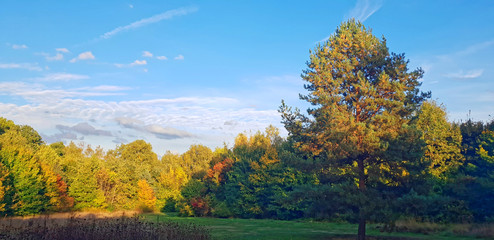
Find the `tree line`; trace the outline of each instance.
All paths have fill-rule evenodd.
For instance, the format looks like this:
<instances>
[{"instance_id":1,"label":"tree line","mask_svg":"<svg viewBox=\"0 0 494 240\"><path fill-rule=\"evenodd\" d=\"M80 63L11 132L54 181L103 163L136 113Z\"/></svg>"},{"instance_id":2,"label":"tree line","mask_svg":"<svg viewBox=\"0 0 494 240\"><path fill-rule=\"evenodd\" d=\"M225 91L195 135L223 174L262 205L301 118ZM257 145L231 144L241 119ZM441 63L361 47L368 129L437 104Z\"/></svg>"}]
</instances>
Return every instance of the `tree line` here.
<instances>
[{"instance_id":1,"label":"tree line","mask_svg":"<svg viewBox=\"0 0 494 240\"><path fill-rule=\"evenodd\" d=\"M4 216L23 215L80 210L115 210L120 209L150 211L177 212L184 216L200 216L285 219L307 218L339 220L354 222L358 221L358 206L359 196L356 186L356 179L350 170L330 166L323 160L311 153L300 150L293 139L280 137L276 128L270 126L264 131L249 135L242 133L236 137L234 146L218 148L213 151L206 146L194 145L181 155L168 152L159 160L149 143L138 140L105 152L101 149L72 143L65 145L60 142L46 145L35 130L28 126L19 126L4 118L0 118L0 214ZM491 203L494 198L494 120L488 123L469 121L462 123L450 123L446 121L444 109L433 102L425 102L421 108L416 124L423 133L420 138L422 153L418 161L405 168L381 169L370 194L371 200L366 206L370 219L375 222L392 222L400 218L411 218L423 221L444 222L484 222L494 220L494 207Z\"/></svg>"}]
</instances>

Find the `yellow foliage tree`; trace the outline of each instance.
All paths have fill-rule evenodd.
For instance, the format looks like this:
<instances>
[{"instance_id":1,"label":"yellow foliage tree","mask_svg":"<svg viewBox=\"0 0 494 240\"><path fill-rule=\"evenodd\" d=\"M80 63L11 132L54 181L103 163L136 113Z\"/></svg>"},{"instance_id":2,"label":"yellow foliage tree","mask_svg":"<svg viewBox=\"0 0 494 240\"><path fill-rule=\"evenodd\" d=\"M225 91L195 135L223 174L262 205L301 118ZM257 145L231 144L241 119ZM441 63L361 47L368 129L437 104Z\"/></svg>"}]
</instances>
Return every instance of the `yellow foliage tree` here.
<instances>
[{"instance_id":1,"label":"yellow foliage tree","mask_svg":"<svg viewBox=\"0 0 494 240\"><path fill-rule=\"evenodd\" d=\"M162 208L166 203L166 201L171 200L177 200L180 198L180 194L182 187L189 181L189 177L181 167L174 168L170 166L168 171L163 171L160 175L158 180L159 184L158 199L159 197L158 204Z\"/></svg>"},{"instance_id":2,"label":"yellow foliage tree","mask_svg":"<svg viewBox=\"0 0 494 240\"><path fill-rule=\"evenodd\" d=\"M146 212L150 212L154 211L156 204L156 198L153 190L151 187L145 179L142 179L138 181L138 195L139 207L142 211Z\"/></svg>"}]
</instances>

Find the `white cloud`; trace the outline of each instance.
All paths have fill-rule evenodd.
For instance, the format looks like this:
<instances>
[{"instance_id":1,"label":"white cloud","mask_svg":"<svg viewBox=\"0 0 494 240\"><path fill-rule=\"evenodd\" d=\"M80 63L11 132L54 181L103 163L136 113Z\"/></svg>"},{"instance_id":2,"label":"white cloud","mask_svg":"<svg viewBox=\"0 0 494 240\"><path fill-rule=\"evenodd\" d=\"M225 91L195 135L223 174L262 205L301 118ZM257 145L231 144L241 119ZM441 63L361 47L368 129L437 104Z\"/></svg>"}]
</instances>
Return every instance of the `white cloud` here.
<instances>
[{"instance_id":1,"label":"white cloud","mask_svg":"<svg viewBox=\"0 0 494 240\"><path fill-rule=\"evenodd\" d=\"M16 44L14 44L13 43L12 48L18 50L22 49L26 49L29 47L24 44L20 45Z\"/></svg>"},{"instance_id":2,"label":"white cloud","mask_svg":"<svg viewBox=\"0 0 494 240\"><path fill-rule=\"evenodd\" d=\"M153 57L153 54L151 52L147 51L143 51L143 52L142 56L145 57Z\"/></svg>"},{"instance_id":3,"label":"white cloud","mask_svg":"<svg viewBox=\"0 0 494 240\"><path fill-rule=\"evenodd\" d=\"M190 7L186 8L180 8L172 10L167 11L157 15L137 21L127 25L118 27L108 32L107 32L100 36L100 39L108 39L121 32L139 28L150 24L173 18L173 17L178 16L186 15L190 13L192 13L198 10L196 7Z\"/></svg>"},{"instance_id":4,"label":"white cloud","mask_svg":"<svg viewBox=\"0 0 494 240\"><path fill-rule=\"evenodd\" d=\"M183 55L179 55L175 57L174 60L184 60L184 56Z\"/></svg>"},{"instance_id":5,"label":"white cloud","mask_svg":"<svg viewBox=\"0 0 494 240\"><path fill-rule=\"evenodd\" d=\"M41 84L37 83L32 84L23 82L0 82L0 95L18 96L33 103L35 105L39 103L42 104L55 104L60 101L64 99L74 99L87 97L104 96L109 96L124 95L117 91L104 91L104 89L92 88L91 87L74 89L61 89L57 88L51 89Z\"/></svg>"},{"instance_id":6,"label":"white cloud","mask_svg":"<svg viewBox=\"0 0 494 240\"><path fill-rule=\"evenodd\" d=\"M360 21L361 22L363 22L371 16L380 9L382 5L382 1L380 0L357 0L357 2L354 8L349 11L351 12L348 13L346 18L353 18Z\"/></svg>"},{"instance_id":7,"label":"white cloud","mask_svg":"<svg viewBox=\"0 0 494 240\"><path fill-rule=\"evenodd\" d=\"M128 8L133 8L135 7L131 4L127 5L130 7Z\"/></svg>"},{"instance_id":8,"label":"white cloud","mask_svg":"<svg viewBox=\"0 0 494 240\"><path fill-rule=\"evenodd\" d=\"M95 59L94 54L93 56L92 52L88 51L86 52L84 52L78 55L78 59L81 60L86 60Z\"/></svg>"},{"instance_id":9,"label":"white cloud","mask_svg":"<svg viewBox=\"0 0 494 240\"><path fill-rule=\"evenodd\" d=\"M461 70L458 72L447 74L445 76L450 78L467 79L472 79L480 77L483 74L484 70L482 69L475 69L477 70L472 70L464 72L465 71Z\"/></svg>"},{"instance_id":10,"label":"white cloud","mask_svg":"<svg viewBox=\"0 0 494 240\"><path fill-rule=\"evenodd\" d=\"M23 69L31 71L42 71L42 68L37 65L39 64L25 63L0 63L0 69Z\"/></svg>"},{"instance_id":11,"label":"white cloud","mask_svg":"<svg viewBox=\"0 0 494 240\"><path fill-rule=\"evenodd\" d=\"M121 68L128 67L132 67L142 65L146 65L147 63L147 61L145 60L135 60L135 61L129 64L120 64L118 63L114 64L116 67Z\"/></svg>"},{"instance_id":12,"label":"white cloud","mask_svg":"<svg viewBox=\"0 0 494 240\"><path fill-rule=\"evenodd\" d=\"M77 58L74 58L69 61L72 63L74 63L79 60L91 60L95 59L95 57L92 53L91 51L87 51L87 52L80 53Z\"/></svg>"},{"instance_id":13,"label":"white cloud","mask_svg":"<svg viewBox=\"0 0 494 240\"><path fill-rule=\"evenodd\" d=\"M67 53L71 52L66 48L56 48L55 50L58 52Z\"/></svg>"},{"instance_id":14,"label":"white cloud","mask_svg":"<svg viewBox=\"0 0 494 240\"><path fill-rule=\"evenodd\" d=\"M165 56L157 56L156 58L159 60L166 60L169 59Z\"/></svg>"},{"instance_id":15,"label":"white cloud","mask_svg":"<svg viewBox=\"0 0 494 240\"><path fill-rule=\"evenodd\" d=\"M128 128L139 128L140 125L144 125L144 122L143 122L139 120L128 117L118 117L114 120L119 124Z\"/></svg>"},{"instance_id":16,"label":"white cloud","mask_svg":"<svg viewBox=\"0 0 494 240\"><path fill-rule=\"evenodd\" d=\"M134 62L130 64L131 66L142 65L146 65L147 63L147 61L145 60L135 60Z\"/></svg>"},{"instance_id":17,"label":"white cloud","mask_svg":"<svg viewBox=\"0 0 494 240\"><path fill-rule=\"evenodd\" d=\"M64 56L63 58L63 54L59 53L57 53L57 54L53 56L48 56L50 55L45 56L45 59L48 61L58 61L63 60Z\"/></svg>"},{"instance_id":18,"label":"white cloud","mask_svg":"<svg viewBox=\"0 0 494 240\"><path fill-rule=\"evenodd\" d=\"M90 77L86 75L73 74L67 73L54 73L52 74L48 74L43 77L39 78L37 78L37 80L46 81L63 81L80 80L87 79Z\"/></svg>"},{"instance_id":19,"label":"white cloud","mask_svg":"<svg viewBox=\"0 0 494 240\"><path fill-rule=\"evenodd\" d=\"M86 88L95 91L106 91L110 92L121 91L132 89L128 87L118 86L106 85L103 85L99 86Z\"/></svg>"}]
</instances>

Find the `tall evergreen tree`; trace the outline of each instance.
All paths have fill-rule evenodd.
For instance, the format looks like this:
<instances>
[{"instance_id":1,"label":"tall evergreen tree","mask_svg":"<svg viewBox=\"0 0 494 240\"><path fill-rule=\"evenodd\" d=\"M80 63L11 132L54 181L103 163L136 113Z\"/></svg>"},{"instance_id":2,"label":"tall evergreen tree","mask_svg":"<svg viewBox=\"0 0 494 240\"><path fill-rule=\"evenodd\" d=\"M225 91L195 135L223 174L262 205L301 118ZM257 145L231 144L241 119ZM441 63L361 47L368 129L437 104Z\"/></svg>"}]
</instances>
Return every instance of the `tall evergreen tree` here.
<instances>
[{"instance_id":1,"label":"tall evergreen tree","mask_svg":"<svg viewBox=\"0 0 494 240\"><path fill-rule=\"evenodd\" d=\"M293 112L283 103L280 109L285 126L298 147L326 160L330 165L340 168L355 177L360 195L358 199L359 218L358 239L365 239L365 227L369 212L366 207L370 204L368 187L371 180L394 181L397 177L409 175L405 165L416 160L420 154L414 154L421 150L412 146L418 135L415 129L407 124L422 101L431 94L419 92L419 80L423 75L422 69L408 71L407 62L403 54L390 53L384 38L380 40L359 22L350 20L342 23L335 33L324 43L311 52L308 68L303 72L302 77L308 83L304 86L309 93L300 98L312 104L312 108L308 109L308 117L297 111ZM382 176L388 176L388 179L380 179ZM395 146L403 143L402 147Z\"/></svg>"}]
</instances>

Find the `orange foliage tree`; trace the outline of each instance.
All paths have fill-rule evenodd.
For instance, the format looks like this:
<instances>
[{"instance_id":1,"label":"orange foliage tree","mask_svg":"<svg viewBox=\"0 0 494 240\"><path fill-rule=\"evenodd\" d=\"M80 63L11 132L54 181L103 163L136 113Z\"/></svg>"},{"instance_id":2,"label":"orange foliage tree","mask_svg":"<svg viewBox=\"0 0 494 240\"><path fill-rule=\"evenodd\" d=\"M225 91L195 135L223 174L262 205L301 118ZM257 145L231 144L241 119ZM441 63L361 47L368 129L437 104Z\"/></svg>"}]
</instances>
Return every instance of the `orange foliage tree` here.
<instances>
[{"instance_id":1,"label":"orange foliage tree","mask_svg":"<svg viewBox=\"0 0 494 240\"><path fill-rule=\"evenodd\" d=\"M139 205L138 205L141 210L145 212L150 212L154 211L156 204L156 198L153 190L146 180L142 179L138 181L138 199Z\"/></svg>"}]
</instances>

